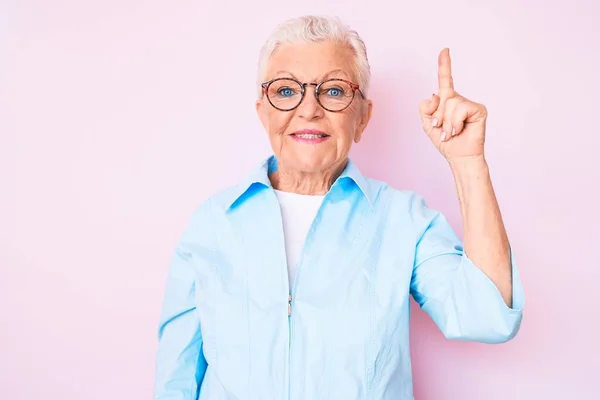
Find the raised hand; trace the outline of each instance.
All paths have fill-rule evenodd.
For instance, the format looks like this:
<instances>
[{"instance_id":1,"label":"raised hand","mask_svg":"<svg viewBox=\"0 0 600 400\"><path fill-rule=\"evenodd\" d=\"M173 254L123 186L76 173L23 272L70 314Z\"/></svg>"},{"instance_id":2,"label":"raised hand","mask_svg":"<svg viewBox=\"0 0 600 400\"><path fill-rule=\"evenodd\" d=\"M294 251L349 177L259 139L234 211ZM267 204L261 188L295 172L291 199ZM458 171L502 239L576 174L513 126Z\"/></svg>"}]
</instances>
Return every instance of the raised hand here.
<instances>
[{"instance_id":1,"label":"raised hand","mask_svg":"<svg viewBox=\"0 0 600 400\"><path fill-rule=\"evenodd\" d=\"M449 49L444 49L439 53L438 64L438 77L439 89L438 94L433 94L431 98L421 102L419 110L424 130L438 149L448 161L455 161L463 157L468 158L483 156L484 150L487 110L484 105L469 100L457 93L453 82Z\"/></svg>"}]
</instances>

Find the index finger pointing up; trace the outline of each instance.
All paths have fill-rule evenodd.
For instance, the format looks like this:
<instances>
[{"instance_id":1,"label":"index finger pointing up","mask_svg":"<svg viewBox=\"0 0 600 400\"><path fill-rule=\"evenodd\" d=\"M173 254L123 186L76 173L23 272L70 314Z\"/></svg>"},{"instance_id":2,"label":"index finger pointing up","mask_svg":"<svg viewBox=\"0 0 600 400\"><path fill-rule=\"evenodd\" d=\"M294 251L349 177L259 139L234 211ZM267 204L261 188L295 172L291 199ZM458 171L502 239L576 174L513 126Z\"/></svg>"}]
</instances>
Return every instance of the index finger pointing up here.
<instances>
[{"instance_id":1,"label":"index finger pointing up","mask_svg":"<svg viewBox=\"0 0 600 400\"><path fill-rule=\"evenodd\" d=\"M438 80L440 95L449 90L454 90L453 81L451 67L451 61L448 48L444 48L440 53L438 59Z\"/></svg>"}]
</instances>

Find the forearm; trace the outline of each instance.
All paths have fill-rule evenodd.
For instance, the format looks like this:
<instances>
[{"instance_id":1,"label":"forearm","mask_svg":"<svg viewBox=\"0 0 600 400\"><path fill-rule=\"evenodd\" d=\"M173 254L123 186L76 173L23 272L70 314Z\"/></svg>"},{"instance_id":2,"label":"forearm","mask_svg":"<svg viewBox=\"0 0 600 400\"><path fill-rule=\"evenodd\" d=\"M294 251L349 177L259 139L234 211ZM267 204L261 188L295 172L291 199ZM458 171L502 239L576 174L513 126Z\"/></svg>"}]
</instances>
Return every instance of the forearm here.
<instances>
[{"instance_id":1,"label":"forearm","mask_svg":"<svg viewBox=\"0 0 600 400\"><path fill-rule=\"evenodd\" d=\"M483 156L449 162L454 176L461 210L464 232L464 244L466 255L495 283L508 307L512 307L512 284L510 246L499 207L492 184L487 163Z\"/></svg>"}]
</instances>

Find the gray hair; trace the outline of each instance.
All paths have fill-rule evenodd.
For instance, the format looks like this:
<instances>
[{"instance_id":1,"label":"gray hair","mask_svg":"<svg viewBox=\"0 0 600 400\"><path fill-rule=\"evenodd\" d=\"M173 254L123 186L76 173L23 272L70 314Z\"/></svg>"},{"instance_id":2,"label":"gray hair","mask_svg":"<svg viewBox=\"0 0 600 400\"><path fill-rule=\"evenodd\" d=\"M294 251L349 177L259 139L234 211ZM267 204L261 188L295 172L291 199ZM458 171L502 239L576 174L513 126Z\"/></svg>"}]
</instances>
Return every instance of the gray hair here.
<instances>
[{"instance_id":1,"label":"gray hair","mask_svg":"<svg viewBox=\"0 0 600 400\"><path fill-rule=\"evenodd\" d=\"M258 84L262 83L265 77L267 63L278 47L285 44L314 43L332 41L348 46L354 53L355 63L354 72L363 93L367 97L370 80L370 68L365 44L356 31L352 30L337 17L307 16L302 16L284 22L276 27L262 47L259 55L258 72Z\"/></svg>"}]
</instances>

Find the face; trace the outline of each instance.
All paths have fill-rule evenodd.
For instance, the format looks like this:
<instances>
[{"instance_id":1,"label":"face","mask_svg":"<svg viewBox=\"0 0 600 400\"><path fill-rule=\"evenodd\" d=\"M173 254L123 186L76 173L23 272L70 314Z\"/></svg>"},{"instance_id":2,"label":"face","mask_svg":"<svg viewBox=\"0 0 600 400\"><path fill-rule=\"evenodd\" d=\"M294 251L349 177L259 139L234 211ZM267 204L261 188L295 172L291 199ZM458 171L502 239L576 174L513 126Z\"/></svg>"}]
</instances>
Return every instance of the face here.
<instances>
[{"instance_id":1,"label":"face","mask_svg":"<svg viewBox=\"0 0 600 400\"><path fill-rule=\"evenodd\" d=\"M304 97L300 105L292 111L281 111L272 106L265 94L258 100L256 106L259 117L269 137L271 145L281 167L291 170L308 173L328 172L344 165L353 142L359 142L371 115L372 104L370 100L363 100L357 90L351 104L345 110L338 112L327 111L318 103L313 86L307 85ZM338 78L357 83L356 77L353 71L353 55L350 49L335 43L324 42L308 44L286 45L278 48L269 61L264 81L268 81L279 77L294 78L303 83L317 83L330 78ZM341 92L334 87L320 96L339 96ZM277 92L284 97L294 92L280 87Z\"/></svg>"}]
</instances>

